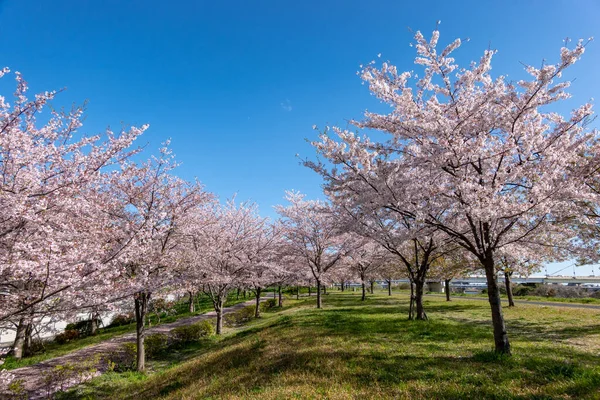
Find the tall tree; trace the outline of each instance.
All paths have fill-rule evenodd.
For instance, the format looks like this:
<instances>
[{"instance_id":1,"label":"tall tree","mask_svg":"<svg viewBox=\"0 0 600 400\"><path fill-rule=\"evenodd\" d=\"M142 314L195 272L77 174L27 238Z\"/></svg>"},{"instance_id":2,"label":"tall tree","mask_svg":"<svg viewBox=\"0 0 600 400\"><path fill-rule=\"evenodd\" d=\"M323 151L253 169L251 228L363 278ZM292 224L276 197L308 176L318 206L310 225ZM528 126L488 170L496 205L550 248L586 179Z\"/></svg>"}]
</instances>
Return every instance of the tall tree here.
<instances>
[{"instance_id":1,"label":"tall tree","mask_svg":"<svg viewBox=\"0 0 600 400\"><path fill-rule=\"evenodd\" d=\"M152 293L173 283L176 276L175 272L183 261L183 251L187 238L185 233L194 211L211 199L198 183L189 183L173 176L171 172L176 166L171 153L166 146L160 149L160 157L154 157L142 165L126 164L118 173L114 173L106 186L107 206L104 211L113 218L114 241L122 247L126 247L121 253L117 261L120 278L115 285L119 285L119 295L128 294L133 297L136 322L137 348L137 371L145 370L145 322Z\"/></svg>"},{"instance_id":2,"label":"tall tree","mask_svg":"<svg viewBox=\"0 0 600 400\"><path fill-rule=\"evenodd\" d=\"M257 204L251 203L242 203L238 204L232 199L223 204L213 203L211 208L207 210L198 210L194 218L194 222L189 225L187 233L191 240L186 259L188 266L188 279L196 283L211 298L217 317L216 334L222 334L224 304L230 291L238 287L248 287L257 275L252 275L267 262L271 262L270 253L272 244L275 239L274 232L268 224L268 220L259 216Z\"/></svg>"},{"instance_id":3,"label":"tall tree","mask_svg":"<svg viewBox=\"0 0 600 400\"><path fill-rule=\"evenodd\" d=\"M340 231L340 227L330 206L324 202L304 199L304 195L294 192L286 192L286 199L290 204L286 206L277 206L276 209L282 219L282 234L285 241L287 254L295 259L297 263L310 271L317 284L317 308L322 308L322 297L321 288L330 271L339 264L347 249L349 238Z\"/></svg>"},{"instance_id":4,"label":"tall tree","mask_svg":"<svg viewBox=\"0 0 600 400\"><path fill-rule=\"evenodd\" d=\"M84 109L78 106L67 112L52 109L42 123L38 119L40 113L48 110L48 103L56 97L57 92L47 92L36 95L34 100L27 99L27 84L19 73L15 73L17 85L14 102L8 102L0 95L0 248L0 291L4 292L0 306L0 321L15 320L30 320L40 313L45 315L56 305L59 297L63 303L66 298L84 290L94 279L103 279L110 270L110 262L116 254L115 250L101 239L105 221L99 213L95 189L106 173L135 153L130 146L148 126L134 127L117 135L108 129L105 134L89 136L80 133ZM0 77L8 73L8 69L2 69Z\"/></svg>"},{"instance_id":5,"label":"tall tree","mask_svg":"<svg viewBox=\"0 0 600 400\"><path fill-rule=\"evenodd\" d=\"M586 44L580 40L573 49L562 47L558 63L524 68L531 78L512 83L501 76L493 78L490 73L494 51L486 50L480 60L467 68L459 68L451 54L462 44L459 38L438 53L439 32L435 31L428 42L420 32L415 34L416 64L423 67L423 73L399 72L396 67L385 61L379 69L372 63L363 69L362 77L376 97L393 107L389 114L366 113L365 120L353 123L359 128L381 131L389 135L389 140L374 142L349 131L333 128L335 139L326 131L315 145L321 155L341 169L329 169L324 165L310 165L326 177L326 191L335 192L347 187L346 192L356 191L366 205L373 201L441 231L476 258L486 273L496 352L510 354L510 345L501 306L497 282L496 258L499 251L506 246L522 243L543 245L546 238L564 234L564 220L579 213L575 204L589 195L583 179L597 164L596 156L584 158L586 154L597 155L592 143L597 133L586 129L593 107L587 103L573 110L570 116L564 117L551 109L552 104L569 97L566 91L571 82L561 79L567 68L580 59ZM391 189L400 185L404 186L403 197L398 198ZM386 177L374 183L372 176Z\"/></svg>"}]
</instances>

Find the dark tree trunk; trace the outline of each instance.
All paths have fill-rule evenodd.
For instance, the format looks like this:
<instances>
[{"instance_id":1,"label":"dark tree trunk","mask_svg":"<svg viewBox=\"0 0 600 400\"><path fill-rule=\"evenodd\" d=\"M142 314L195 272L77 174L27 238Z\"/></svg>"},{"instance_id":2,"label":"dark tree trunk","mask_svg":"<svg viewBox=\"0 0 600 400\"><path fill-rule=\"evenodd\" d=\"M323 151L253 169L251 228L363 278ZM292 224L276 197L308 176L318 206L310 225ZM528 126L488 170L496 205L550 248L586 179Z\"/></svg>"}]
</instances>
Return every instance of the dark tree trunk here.
<instances>
[{"instance_id":1,"label":"dark tree trunk","mask_svg":"<svg viewBox=\"0 0 600 400\"><path fill-rule=\"evenodd\" d=\"M256 300L255 307L255 318L260 318L260 302L261 288L256 288L255 293L256 293L255 300Z\"/></svg>"},{"instance_id":2,"label":"dark tree trunk","mask_svg":"<svg viewBox=\"0 0 600 400\"><path fill-rule=\"evenodd\" d=\"M361 301L365 301L366 299L366 284L364 278L365 277L361 277L361 281L362 291Z\"/></svg>"},{"instance_id":3,"label":"dark tree trunk","mask_svg":"<svg viewBox=\"0 0 600 400\"><path fill-rule=\"evenodd\" d=\"M370 281L370 293L373 294L374 294L374 281Z\"/></svg>"},{"instance_id":4,"label":"dark tree trunk","mask_svg":"<svg viewBox=\"0 0 600 400\"><path fill-rule=\"evenodd\" d=\"M14 342L10 354L16 359L20 359L23 357L23 353L25 341L25 336L27 325L25 322L25 318L21 317L18 324L17 328Z\"/></svg>"},{"instance_id":5,"label":"dark tree trunk","mask_svg":"<svg viewBox=\"0 0 600 400\"><path fill-rule=\"evenodd\" d=\"M482 261L486 274L488 298L492 313L492 318L495 346L495 353L511 354L510 345L503 316L503 315L499 291L497 281L497 273L493 258L493 254L486 254L484 259Z\"/></svg>"},{"instance_id":6,"label":"dark tree trunk","mask_svg":"<svg viewBox=\"0 0 600 400\"><path fill-rule=\"evenodd\" d=\"M281 286L278 286L278 307L283 307L283 303L282 290Z\"/></svg>"},{"instance_id":7,"label":"dark tree trunk","mask_svg":"<svg viewBox=\"0 0 600 400\"><path fill-rule=\"evenodd\" d=\"M410 296L409 315L409 320L415 319L414 318L414 305L415 301L414 290L414 284L412 280L410 280L410 288L411 292Z\"/></svg>"},{"instance_id":8,"label":"dark tree trunk","mask_svg":"<svg viewBox=\"0 0 600 400\"><path fill-rule=\"evenodd\" d=\"M344 292L345 288L345 283L343 280L341 283L341 291Z\"/></svg>"},{"instance_id":9,"label":"dark tree trunk","mask_svg":"<svg viewBox=\"0 0 600 400\"><path fill-rule=\"evenodd\" d=\"M32 338L34 325L31 321L30 323L26 324L25 333L25 337L23 349L23 352L25 356L31 356L32 354Z\"/></svg>"},{"instance_id":10,"label":"dark tree trunk","mask_svg":"<svg viewBox=\"0 0 600 400\"><path fill-rule=\"evenodd\" d=\"M505 283L506 289L509 305L509 307L511 307L515 306L512 290L511 281L511 277L512 273L511 272L507 272L505 271L504 275L505 279Z\"/></svg>"},{"instance_id":11,"label":"dark tree trunk","mask_svg":"<svg viewBox=\"0 0 600 400\"><path fill-rule=\"evenodd\" d=\"M321 288L321 284L320 280L317 280L317 308L322 308L322 299Z\"/></svg>"},{"instance_id":12,"label":"dark tree trunk","mask_svg":"<svg viewBox=\"0 0 600 400\"><path fill-rule=\"evenodd\" d=\"M145 348L144 344L145 334L145 322L147 311L148 303L150 299L150 293L144 292L138 292L135 296L135 305L136 327L136 339L137 349L136 366L138 372L143 372L145 369Z\"/></svg>"},{"instance_id":13,"label":"dark tree trunk","mask_svg":"<svg viewBox=\"0 0 600 400\"><path fill-rule=\"evenodd\" d=\"M450 279L445 279L444 283L445 285L446 302L447 301L451 301L450 294Z\"/></svg>"},{"instance_id":14,"label":"dark tree trunk","mask_svg":"<svg viewBox=\"0 0 600 400\"><path fill-rule=\"evenodd\" d=\"M388 286L388 296L392 296L392 280L391 278L387 280Z\"/></svg>"},{"instance_id":15,"label":"dark tree trunk","mask_svg":"<svg viewBox=\"0 0 600 400\"><path fill-rule=\"evenodd\" d=\"M189 313L194 313L195 311L194 294L192 291L188 291L189 296L188 305L188 309Z\"/></svg>"},{"instance_id":16,"label":"dark tree trunk","mask_svg":"<svg viewBox=\"0 0 600 400\"><path fill-rule=\"evenodd\" d=\"M312 290L310 284L308 287L308 295L311 296L312 296Z\"/></svg>"},{"instance_id":17,"label":"dark tree trunk","mask_svg":"<svg viewBox=\"0 0 600 400\"><path fill-rule=\"evenodd\" d=\"M246 291L244 288L243 293L243 298L246 299L247 293L246 295Z\"/></svg>"},{"instance_id":18,"label":"dark tree trunk","mask_svg":"<svg viewBox=\"0 0 600 400\"><path fill-rule=\"evenodd\" d=\"M223 313L224 299L220 296L214 304L215 305L215 309L217 316L216 330L216 334L219 335L222 333L223 323Z\"/></svg>"},{"instance_id":19,"label":"dark tree trunk","mask_svg":"<svg viewBox=\"0 0 600 400\"><path fill-rule=\"evenodd\" d=\"M322 285L323 290L323 294L327 294L327 289L326 285Z\"/></svg>"},{"instance_id":20,"label":"dark tree trunk","mask_svg":"<svg viewBox=\"0 0 600 400\"><path fill-rule=\"evenodd\" d=\"M238 300L240 295L240 290L241 292L240 288L237 288L236 299L237 300Z\"/></svg>"},{"instance_id":21,"label":"dark tree trunk","mask_svg":"<svg viewBox=\"0 0 600 400\"><path fill-rule=\"evenodd\" d=\"M100 319L100 315L96 312L92 312L91 316L90 325L90 335L96 335L98 330L98 327Z\"/></svg>"},{"instance_id":22,"label":"dark tree trunk","mask_svg":"<svg viewBox=\"0 0 600 400\"><path fill-rule=\"evenodd\" d=\"M424 280L419 279L415 281L415 291L414 295L416 308L415 319L420 320L427 320L427 316L424 309L423 302L424 287L425 283Z\"/></svg>"}]
</instances>

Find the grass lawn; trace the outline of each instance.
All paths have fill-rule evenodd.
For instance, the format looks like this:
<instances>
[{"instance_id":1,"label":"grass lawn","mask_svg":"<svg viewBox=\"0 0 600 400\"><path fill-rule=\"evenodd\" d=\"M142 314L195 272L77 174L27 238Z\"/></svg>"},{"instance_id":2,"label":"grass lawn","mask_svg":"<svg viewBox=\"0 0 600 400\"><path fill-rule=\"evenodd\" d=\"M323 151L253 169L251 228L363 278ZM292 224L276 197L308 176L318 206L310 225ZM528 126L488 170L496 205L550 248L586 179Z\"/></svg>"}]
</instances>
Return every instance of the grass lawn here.
<instances>
[{"instance_id":1,"label":"grass lawn","mask_svg":"<svg viewBox=\"0 0 600 400\"><path fill-rule=\"evenodd\" d=\"M126 325L99 329L97 335L82 338L63 344L59 344L53 341L47 342L45 350L46 351L18 360L10 356L6 357L4 364L0 365L0 370L3 369L9 370L35 364L53 358L58 357L83 348L100 343L122 334L134 332L136 328L135 323ZM161 324L173 322L179 319L189 317L214 310L211 300L206 295L201 295L196 303L196 313L189 313L187 301L184 300L176 305L177 312L175 314L164 316L159 320ZM236 299L236 295L231 295L227 301L226 306L230 306L245 301L251 300L251 297ZM151 326L156 326L157 319L153 314L150 318Z\"/></svg>"},{"instance_id":2,"label":"grass lawn","mask_svg":"<svg viewBox=\"0 0 600 400\"><path fill-rule=\"evenodd\" d=\"M531 296L514 296L514 301L532 301L549 302L572 303L581 304L600 305L600 299L591 297L577 298L548 297L540 296ZM451 296L452 298L459 297L457 298L466 297L466 298L473 297L479 297L487 299L488 298L487 294L476 294L452 293ZM501 299L508 301L507 295L501 295ZM446 295L438 293L431 293L438 295Z\"/></svg>"},{"instance_id":3,"label":"grass lawn","mask_svg":"<svg viewBox=\"0 0 600 400\"><path fill-rule=\"evenodd\" d=\"M314 299L287 300L286 308L279 312L263 313L263 318L251 322L246 328L226 331L223 337L178 350L150 362L150 372L145 375L136 373L108 373L59 397L63 399L217 399L284 399L299 398L356 399L402 398L419 399L476 399L483 398L506 399L600 399L600 311L520 305L505 312L514 353L513 357L497 357L491 352L492 336L487 303L456 299L451 304L435 297L424 300L430 321L410 321L406 319L408 298L404 295L374 295L362 304L358 293L325 295L325 309L314 309Z\"/></svg>"}]
</instances>

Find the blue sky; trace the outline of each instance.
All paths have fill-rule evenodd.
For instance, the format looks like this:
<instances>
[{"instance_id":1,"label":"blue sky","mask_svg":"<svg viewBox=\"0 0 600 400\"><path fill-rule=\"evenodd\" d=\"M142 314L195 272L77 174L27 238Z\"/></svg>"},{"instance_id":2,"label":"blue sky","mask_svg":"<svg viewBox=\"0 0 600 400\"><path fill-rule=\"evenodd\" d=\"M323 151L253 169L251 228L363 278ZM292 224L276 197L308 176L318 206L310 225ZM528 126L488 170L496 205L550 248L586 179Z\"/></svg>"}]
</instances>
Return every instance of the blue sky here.
<instances>
[{"instance_id":1,"label":"blue sky","mask_svg":"<svg viewBox=\"0 0 600 400\"><path fill-rule=\"evenodd\" d=\"M178 174L187 179L197 178L222 198L237 193L239 198L258 202L264 215L273 216L272 206L281 202L285 189L297 189L315 198L320 195L320 178L300 165L296 155L314 158L314 152L305 140L317 137L311 125L345 125L349 118L359 118L364 109L379 107L356 75L359 65L374 60L379 52L402 70L414 69L410 29L429 33L440 19L441 45L458 38L471 38L456 55L464 63L477 59L488 46L498 50L493 71L516 79L523 76L521 62L539 65L542 60L556 61L564 37L578 38L599 37L600 2L594 1L473 1L469 2L337 1L104 1L100 2L0 0L0 65L23 73L33 92L67 87L57 102L62 105L89 101L84 131L96 134L109 126L151 124L142 142L156 149L165 138L172 138L172 147L182 165ZM600 60L600 43L591 43L582 61L569 72L569 78L577 78L572 87L573 98L561 112L598 95L600 84L596 73ZM12 89L12 82L2 78L0 88L3 94Z\"/></svg>"}]
</instances>

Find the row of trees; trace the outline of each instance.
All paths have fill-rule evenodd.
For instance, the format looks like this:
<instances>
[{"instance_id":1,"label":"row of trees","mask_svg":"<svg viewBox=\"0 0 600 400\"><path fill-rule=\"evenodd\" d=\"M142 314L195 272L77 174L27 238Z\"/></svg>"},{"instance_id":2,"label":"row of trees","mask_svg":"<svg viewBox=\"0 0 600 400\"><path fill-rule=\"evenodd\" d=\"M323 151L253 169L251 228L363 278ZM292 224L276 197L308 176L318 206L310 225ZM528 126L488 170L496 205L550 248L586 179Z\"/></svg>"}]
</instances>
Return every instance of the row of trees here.
<instances>
[{"instance_id":1,"label":"row of trees","mask_svg":"<svg viewBox=\"0 0 600 400\"><path fill-rule=\"evenodd\" d=\"M144 153L133 144L148 126L90 136L79 133L83 109L75 108L69 112L53 110L48 103L56 97L56 92L41 93L28 100L26 82L16 73L17 89L12 104L0 97L0 297L0 327L17 331L12 355L21 358L41 322L73 319L83 312L89 314L95 330L101 312L134 309L137 332L137 369L145 370L144 338L150 302L170 294L193 296L200 291L211 297L217 316L216 332L221 334L224 304L233 289L253 290L258 304L263 288L270 285L305 285L317 282L317 306L321 307L321 285L330 281L335 268L346 264L365 269L357 275L364 279L371 264L384 262L380 251L355 234L345 233L328 203L304 200L298 193L288 193L289 206L277 208L282 218L274 222L261 217L254 203L237 203L234 199L221 203L198 182L188 182L175 176L176 164L167 144L144 162Z\"/></svg>"},{"instance_id":2,"label":"row of trees","mask_svg":"<svg viewBox=\"0 0 600 400\"><path fill-rule=\"evenodd\" d=\"M486 272L496 352L511 353L496 281L501 270L508 281L512 273L527 274L541 262L574 256L595 257L597 244L598 162L597 132L587 129L592 113L589 103L575 109L568 119L548 110L548 106L567 97L568 81L558 81L565 69L575 63L585 51L581 41L572 50L564 47L558 64L525 68L531 77L514 83L490 75L492 51L486 51L479 62L461 70L450 55L461 45L458 39L438 53L438 31L428 40L416 33L417 64L424 67L420 78L412 72L399 73L392 64L368 65L361 74L373 94L393 108L389 114L366 113L365 120L353 122L358 129L372 129L388 134L388 140L374 141L367 136L336 128L326 129L313 144L325 162L307 160L304 164L322 175L327 201L306 200L301 193L287 192L287 205L277 207L278 221L262 218L253 203L220 202L197 182L184 181L173 174L177 165L167 145L143 163L143 152L133 144L148 126L90 136L80 135L82 108L75 108L68 112L51 110L40 123L37 119L58 93L48 91L28 100L26 83L17 72L17 89L12 104L0 96L0 315L0 323L17 331L13 355L20 357L35 324L45 318L66 319L86 309L94 318L102 311L132 305L137 320L138 370L144 370L145 319L151 299L171 293L193 295L201 290L211 298L217 315L217 333L221 333L225 299L234 288L255 291L257 306L263 289L270 285L317 285L317 308L322 308L322 286L331 282L366 281L376 276L386 279L409 278L411 286L410 318L427 319L423 301L424 285L429 279L448 280L480 269Z\"/></svg>"},{"instance_id":3,"label":"row of trees","mask_svg":"<svg viewBox=\"0 0 600 400\"><path fill-rule=\"evenodd\" d=\"M324 190L340 221L345 221L347 230L378 243L404 265L410 279L415 285L416 319L426 318L421 299L425 281L433 265L485 270L494 332L495 351L510 354L510 344L503 316L497 281L499 269L508 280L514 271L527 271L545 261L577 256L597 258L599 148L597 131L589 128L593 113L590 103L575 108L567 118L556 112L556 103L568 98L569 81L561 79L566 70L580 59L587 44L580 40L572 49L562 47L558 63L524 68L529 77L512 83L503 76L493 77L490 72L494 51L486 50L480 60L465 68L459 67L452 54L461 44L459 38L440 51L437 47L440 32L434 31L429 41L418 31L415 36L416 63L423 70L402 72L386 61L378 68L372 62L362 70L362 78L374 96L392 109L389 113L366 112L363 121L351 121L358 130L378 131L387 135L383 140L373 140L367 135L335 127L325 129L313 144L323 161L306 160L305 164L325 179Z\"/></svg>"}]
</instances>

